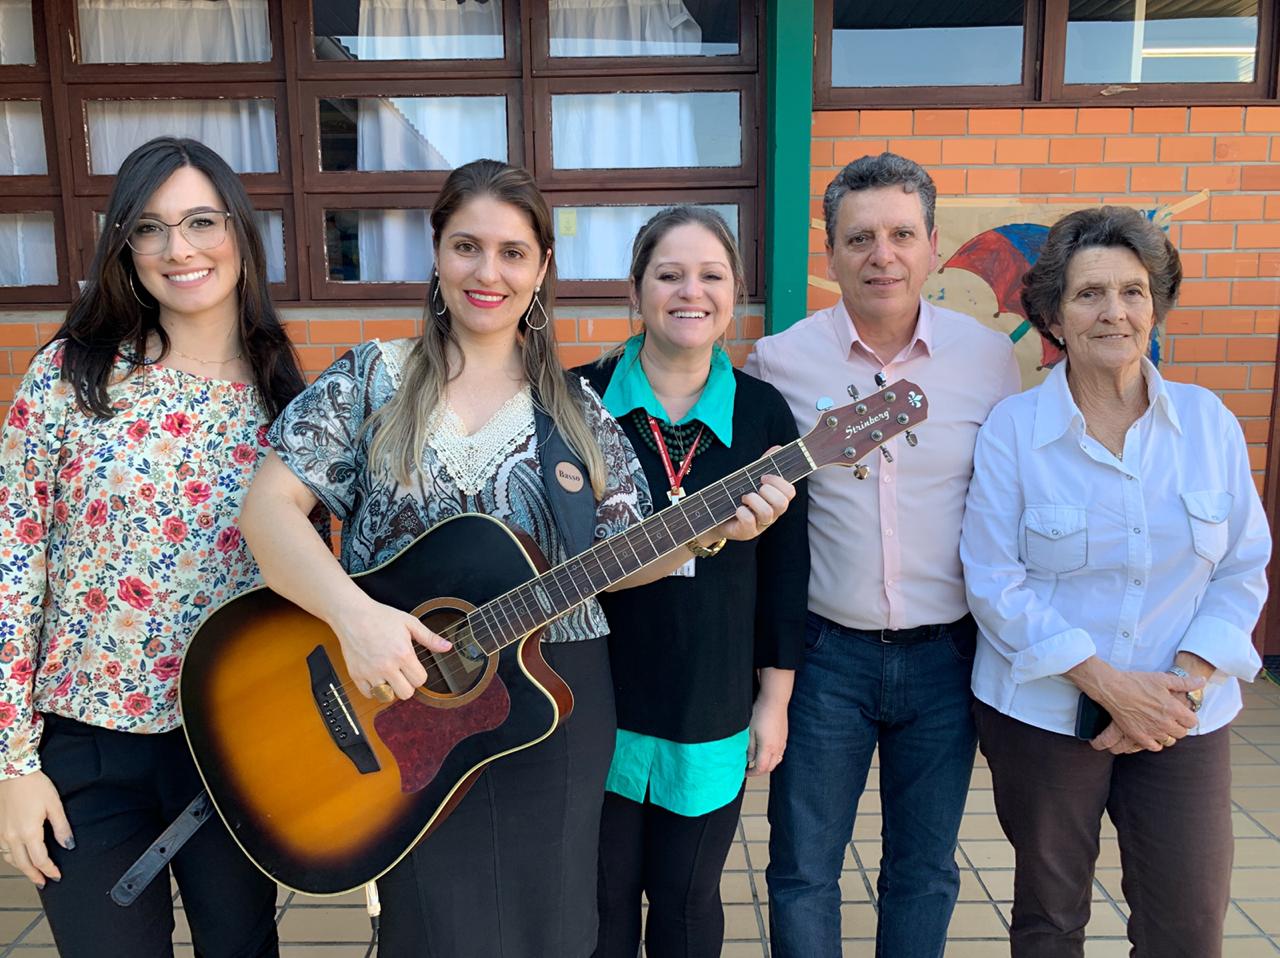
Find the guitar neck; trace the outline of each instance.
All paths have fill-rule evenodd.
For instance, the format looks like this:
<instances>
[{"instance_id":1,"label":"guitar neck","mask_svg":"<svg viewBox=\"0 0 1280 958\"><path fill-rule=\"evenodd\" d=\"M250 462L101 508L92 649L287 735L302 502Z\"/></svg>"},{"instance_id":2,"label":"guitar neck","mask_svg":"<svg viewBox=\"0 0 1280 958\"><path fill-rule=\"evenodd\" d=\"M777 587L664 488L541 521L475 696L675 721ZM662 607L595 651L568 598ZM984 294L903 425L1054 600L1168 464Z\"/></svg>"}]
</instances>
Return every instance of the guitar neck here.
<instances>
[{"instance_id":1,"label":"guitar neck","mask_svg":"<svg viewBox=\"0 0 1280 958\"><path fill-rule=\"evenodd\" d=\"M657 513L482 606L468 615L468 626L475 643L489 655L545 625L594 596L733 517L744 495L760 489L764 475L777 475L792 483L810 474L817 468L800 438Z\"/></svg>"}]
</instances>

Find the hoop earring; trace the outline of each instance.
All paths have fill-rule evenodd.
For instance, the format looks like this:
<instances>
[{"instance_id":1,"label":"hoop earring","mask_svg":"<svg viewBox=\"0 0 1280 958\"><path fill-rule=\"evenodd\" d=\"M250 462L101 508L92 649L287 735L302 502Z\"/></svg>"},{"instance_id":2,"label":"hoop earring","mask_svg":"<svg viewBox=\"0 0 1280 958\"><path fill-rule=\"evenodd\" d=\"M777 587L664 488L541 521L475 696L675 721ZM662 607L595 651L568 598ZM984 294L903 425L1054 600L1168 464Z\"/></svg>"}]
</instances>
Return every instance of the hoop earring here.
<instances>
[{"instance_id":1,"label":"hoop earring","mask_svg":"<svg viewBox=\"0 0 1280 958\"><path fill-rule=\"evenodd\" d=\"M524 320L527 329L538 331L545 329L549 323L549 316L539 300L540 286L535 288L535 292L525 316ZM543 316L543 321L541 325L534 326L530 320L535 304Z\"/></svg>"},{"instance_id":2,"label":"hoop earring","mask_svg":"<svg viewBox=\"0 0 1280 958\"><path fill-rule=\"evenodd\" d=\"M440 291L440 284L438 272L434 272L433 275L431 305L432 310L437 317L443 316L447 311L447 307L442 298ZM439 301L439 309L435 308L436 301Z\"/></svg>"},{"instance_id":3,"label":"hoop earring","mask_svg":"<svg viewBox=\"0 0 1280 958\"><path fill-rule=\"evenodd\" d=\"M129 286L136 301L145 309L153 308L156 304L147 304L140 296L136 288L134 281L134 273L127 273Z\"/></svg>"}]
</instances>

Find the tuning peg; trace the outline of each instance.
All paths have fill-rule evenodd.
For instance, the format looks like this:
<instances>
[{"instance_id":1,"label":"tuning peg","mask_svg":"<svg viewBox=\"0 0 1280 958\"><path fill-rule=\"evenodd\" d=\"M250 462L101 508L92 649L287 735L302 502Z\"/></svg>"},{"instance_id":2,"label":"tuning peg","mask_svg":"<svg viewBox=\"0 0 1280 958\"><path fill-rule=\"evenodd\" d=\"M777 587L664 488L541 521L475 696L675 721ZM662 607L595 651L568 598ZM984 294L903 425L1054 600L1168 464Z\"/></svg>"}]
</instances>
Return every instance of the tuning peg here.
<instances>
[{"instance_id":1,"label":"tuning peg","mask_svg":"<svg viewBox=\"0 0 1280 958\"><path fill-rule=\"evenodd\" d=\"M892 463L894 460L893 456L887 448L881 445L880 450L882 455L886 462Z\"/></svg>"},{"instance_id":2,"label":"tuning peg","mask_svg":"<svg viewBox=\"0 0 1280 958\"><path fill-rule=\"evenodd\" d=\"M824 412L834 407L834 401L829 397L824 396L818 399L815 405L818 412Z\"/></svg>"},{"instance_id":3,"label":"tuning peg","mask_svg":"<svg viewBox=\"0 0 1280 958\"><path fill-rule=\"evenodd\" d=\"M877 387L882 389L887 383L887 379L883 372L877 372L874 377Z\"/></svg>"},{"instance_id":4,"label":"tuning peg","mask_svg":"<svg viewBox=\"0 0 1280 958\"><path fill-rule=\"evenodd\" d=\"M907 443L910 447L916 447L918 443L918 438L914 432L907 430L904 435Z\"/></svg>"},{"instance_id":5,"label":"tuning peg","mask_svg":"<svg viewBox=\"0 0 1280 958\"><path fill-rule=\"evenodd\" d=\"M859 399L859 391L855 385L851 384L847 387L848 396L854 400Z\"/></svg>"},{"instance_id":6,"label":"tuning peg","mask_svg":"<svg viewBox=\"0 0 1280 958\"><path fill-rule=\"evenodd\" d=\"M854 469L854 475L857 480L865 480L869 475L870 469L864 464L859 464Z\"/></svg>"}]
</instances>

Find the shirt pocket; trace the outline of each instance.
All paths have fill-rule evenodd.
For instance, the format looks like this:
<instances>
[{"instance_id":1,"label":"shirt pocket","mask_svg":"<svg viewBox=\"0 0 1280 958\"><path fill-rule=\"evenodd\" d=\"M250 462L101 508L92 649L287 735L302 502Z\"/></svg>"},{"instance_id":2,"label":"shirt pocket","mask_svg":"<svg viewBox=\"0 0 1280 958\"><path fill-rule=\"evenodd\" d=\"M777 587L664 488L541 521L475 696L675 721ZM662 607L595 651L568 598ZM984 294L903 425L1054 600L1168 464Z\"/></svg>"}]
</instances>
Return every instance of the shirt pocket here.
<instances>
[{"instance_id":1,"label":"shirt pocket","mask_svg":"<svg viewBox=\"0 0 1280 958\"><path fill-rule=\"evenodd\" d=\"M1181 498L1188 515L1195 553L1215 565L1221 560L1226 551L1228 542L1228 519L1234 498L1230 492L1219 490L1205 490L1181 493Z\"/></svg>"},{"instance_id":2,"label":"shirt pocket","mask_svg":"<svg viewBox=\"0 0 1280 958\"><path fill-rule=\"evenodd\" d=\"M1024 537L1024 560L1029 569L1052 574L1065 574L1082 568L1087 562L1087 525L1086 512L1083 507L1051 505L1027 506L1023 514Z\"/></svg>"}]
</instances>

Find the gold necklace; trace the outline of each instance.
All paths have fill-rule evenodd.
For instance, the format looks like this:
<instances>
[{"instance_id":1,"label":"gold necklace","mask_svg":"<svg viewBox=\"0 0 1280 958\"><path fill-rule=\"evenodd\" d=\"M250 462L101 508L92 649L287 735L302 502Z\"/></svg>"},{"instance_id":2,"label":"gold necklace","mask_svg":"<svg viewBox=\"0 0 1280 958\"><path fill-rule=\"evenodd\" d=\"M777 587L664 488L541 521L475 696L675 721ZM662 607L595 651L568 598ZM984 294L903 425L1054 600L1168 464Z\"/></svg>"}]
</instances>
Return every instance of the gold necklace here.
<instances>
[{"instance_id":1,"label":"gold necklace","mask_svg":"<svg viewBox=\"0 0 1280 958\"><path fill-rule=\"evenodd\" d=\"M210 360L204 359L187 354L171 344L170 348L179 356L186 359L204 364L215 365L224 365L235 361L241 359L243 355L243 351L239 352L235 355L227 359L221 360Z\"/></svg>"}]
</instances>

